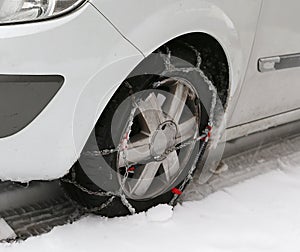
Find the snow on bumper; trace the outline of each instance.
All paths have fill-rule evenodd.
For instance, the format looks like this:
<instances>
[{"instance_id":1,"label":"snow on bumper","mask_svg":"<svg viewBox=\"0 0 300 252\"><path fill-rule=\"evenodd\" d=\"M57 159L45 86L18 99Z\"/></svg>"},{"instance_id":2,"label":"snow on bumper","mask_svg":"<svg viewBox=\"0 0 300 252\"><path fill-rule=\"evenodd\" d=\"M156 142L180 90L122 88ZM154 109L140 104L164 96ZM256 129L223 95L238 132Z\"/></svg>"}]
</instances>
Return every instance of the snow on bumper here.
<instances>
[{"instance_id":1,"label":"snow on bumper","mask_svg":"<svg viewBox=\"0 0 300 252\"><path fill-rule=\"evenodd\" d=\"M0 26L0 74L7 75L60 75L64 77L65 81L62 87L46 107L30 124L20 131L8 137L0 138L0 179L7 180L27 181L37 179L52 179L64 175L78 158L80 152L97 118L118 85L142 58L138 51L116 31L102 15L91 4L87 4L83 7L70 15L58 19L29 24Z\"/></svg>"}]
</instances>

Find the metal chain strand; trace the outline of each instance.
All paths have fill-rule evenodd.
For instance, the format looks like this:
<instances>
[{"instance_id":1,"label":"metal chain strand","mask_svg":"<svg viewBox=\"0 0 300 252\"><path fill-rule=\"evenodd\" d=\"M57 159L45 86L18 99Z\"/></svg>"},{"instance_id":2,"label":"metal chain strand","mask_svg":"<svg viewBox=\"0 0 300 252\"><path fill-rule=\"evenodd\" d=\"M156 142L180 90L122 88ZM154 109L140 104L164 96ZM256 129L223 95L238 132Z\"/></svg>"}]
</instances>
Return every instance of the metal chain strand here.
<instances>
[{"instance_id":1,"label":"metal chain strand","mask_svg":"<svg viewBox=\"0 0 300 252\"><path fill-rule=\"evenodd\" d=\"M76 181L63 178L62 181L62 182L66 183L71 184L83 192L90 195L95 196L99 196L101 197L106 196L108 197L113 196L120 196L116 193L111 192L97 191L92 191L83 186L76 182Z\"/></svg>"},{"instance_id":2,"label":"metal chain strand","mask_svg":"<svg viewBox=\"0 0 300 252\"><path fill-rule=\"evenodd\" d=\"M190 181L191 181L198 162L204 151L210 137L213 124L214 113L217 102L217 91L212 83L200 68L202 61L200 53L194 48L190 46L197 56L197 60L196 67L176 68L171 62L171 57L172 57L170 49L166 47L167 55L160 52L160 55L163 57L166 69L162 74L167 76L168 73L173 72L189 72L194 71L198 72L201 77L208 86L210 91L212 92L212 100L208 125L199 136L194 138L179 145L170 148L162 155L166 155L174 151L179 150L200 141L202 142L200 149L186 177L178 189L182 191ZM124 135L124 136L119 145L115 148L99 150L100 151L89 151L82 153L82 155L93 156L105 156L122 151L122 158L124 159L125 167L125 174L122 183L124 183L128 177L129 162L126 157L126 151L133 122L136 111L138 108L138 103L133 95L132 96L132 103L133 107L131 111ZM110 198L107 201L98 207L86 210L90 212L97 212L102 210L110 205L116 197L119 197L122 203L132 215L136 212L135 208L130 204L121 188L119 193L99 191L92 191L80 185L74 180L63 179L62 181L73 185L82 191L90 195L99 196L105 196ZM173 207L180 194L174 194L174 195L169 204ZM132 94L132 85L126 80L125 86L130 89L130 94ZM160 82L152 84L156 88L160 86Z\"/></svg>"},{"instance_id":3,"label":"metal chain strand","mask_svg":"<svg viewBox=\"0 0 300 252\"><path fill-rule=\"evenodd\" d=\"M138 107L138 103L136 101L134 96L132 94L132 105L133 107L131 111L126 129L125 134L124 132L124 137L121 141L122 153L122 157L124 161L125 167L125 173L122 180L122 186L124 186L129 174L129 163L126 156L126 152L128 145L129 138L131 131L132 126L135 115L135 113Z\"/></svg>"},{"instance_id":4,"label":"metal chain strand","mask_svg":"<svg viewBox=\"0 0 300 252\"><path fill-rule=\"evenodd\" d=\"M117 196L113 196L108 199L108 200L98 207L90 208L84 208L85 211L91 213L95 213L99 212L104 209L108 207L113 201L116 197Z\"/></svg>"},{"instance_id":5,"label":"metal chain strand","mask_svg":"<svg viewBox=\"0 0 300 252\"><path fill-rule=\"evenodd\" d=\"M197 59L196 67L176 68L171 62L171 53L170 49L166 46L167 55L160 53L160 54L164 59L166 70L162 75L166 75L171 72L185 72L185 73L189 72L194 71L198 72L201 77L208 86L210 91L212 92L212 99L210 111L209 116L209 120L208 125L201 136L197 138L182 144L174 149L175 150L183 148L198 141L203 141L203 142L191 168L188 173L188 176L184 180L179 188L179 192L182 192L186 186L193 178L193 174L197 167L197 164L204 151L207 144L211 135L211 131L213 126L213 121L215 110L217 103L217 98L218 96L216 88L200 68L202 61L200 53L192 46L188 45L191 49L195 52ZM174 193L173 197L169 204L173 207L180 194ZM160 84L159 82L154 84L157 88Z\"/></svg>"},{"instance_id":6,"label":"metal chain strand","mask_svg":"<svg viewBox=\"0 0 300 252\"><path fill-rule=\"evenodd\" d=\"M127 200L125 195L121 193L106 192L100 191L92 191L82 186L78 183L75 181L74 181L67 179L62 179L63 182L71 184L79 189L83 192L90 195L95 196L105 197L109 197L109 199L98 207L90 208L82 208L86 211L85 212L95 213L100 211L109 206L113 201L116 197L120 197L121 201L128 209L131 214L135 214L135 210L132 206Z\"/></svg>"},{"instance_id":7,"label":"metal chain strand","mask_svg":"<svg viewBox=\"0 0 300 252\"><path fill-rule=\"evenodd\" d=\"M130 204L126 197L126 195L122 194L120 196L122 202L124 206L126 206L129 211L131 214L135 214L136 212L135 208Z\"/></svg>"}]
</instances>

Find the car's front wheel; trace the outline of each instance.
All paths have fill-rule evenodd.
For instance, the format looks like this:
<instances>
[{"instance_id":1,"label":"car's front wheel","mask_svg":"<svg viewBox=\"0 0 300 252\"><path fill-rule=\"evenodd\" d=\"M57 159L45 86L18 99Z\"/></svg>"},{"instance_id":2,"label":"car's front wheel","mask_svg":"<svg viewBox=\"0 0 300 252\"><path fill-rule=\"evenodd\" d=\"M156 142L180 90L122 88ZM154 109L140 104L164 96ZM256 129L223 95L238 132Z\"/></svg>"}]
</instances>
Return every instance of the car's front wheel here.
<instances>
[{"instance_id":1,"label":"car's front wheel","mask_svg":"<svg viewBox=\"0 0 300 252\"><path fill-rule=\"evenodd\" d=\"M211 109L213 102L213 87L199 68L199 54L192 48L183 43L172 47L165 47L147 58L122 84L109 103L102 114L82 153L81 157L69 174L63 180L64 185L70 195L87 208L98 214L113 217L146 210L151 207L163 203L174 205L178 197L182 192L192 176L203 152L209 135Z\"/></svg>"}]
</instances>

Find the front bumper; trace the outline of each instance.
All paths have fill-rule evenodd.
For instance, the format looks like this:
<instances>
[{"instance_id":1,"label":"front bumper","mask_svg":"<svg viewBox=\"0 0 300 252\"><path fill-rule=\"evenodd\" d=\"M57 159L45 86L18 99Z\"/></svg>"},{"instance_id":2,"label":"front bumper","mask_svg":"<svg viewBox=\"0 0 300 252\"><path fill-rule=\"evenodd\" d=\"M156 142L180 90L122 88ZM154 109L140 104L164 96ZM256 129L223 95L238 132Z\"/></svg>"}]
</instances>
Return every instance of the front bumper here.
<instances>
[{"instance_id":1,"label":"front bumper","mask_svg":"<svg viewBox=\"0 0 300 252\"><path fill-rule=\"evenodd\" d=\"M0 27L0 75L56 75L63 76L64 83L57 93L45 108L26 126L20 128L20 130L0 137L0 179L6 180L27 181L37 179L53 179L63 176L78 158L81 150L93 127L96 120L118 85L142 58L139 52L113 28L109 22L89 3L70 15L53 20L43 22Z\"/></svg>"}]
</instances>

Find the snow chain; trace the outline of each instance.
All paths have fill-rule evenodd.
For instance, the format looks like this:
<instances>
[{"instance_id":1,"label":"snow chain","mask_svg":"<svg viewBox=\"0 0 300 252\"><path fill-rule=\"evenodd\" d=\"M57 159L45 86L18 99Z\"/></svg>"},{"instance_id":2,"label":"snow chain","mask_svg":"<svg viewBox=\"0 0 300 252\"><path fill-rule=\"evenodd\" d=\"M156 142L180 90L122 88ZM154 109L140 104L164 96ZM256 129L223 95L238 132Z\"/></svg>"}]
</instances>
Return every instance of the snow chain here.
<instances>
[{"instance_id":1,"label":"snow chain","mask_svg":"<svg viewBox=\"0 0 300 252\"><path fill-rule=\"evenodd\" d=\"M210 91L212 92L212 102L209 117L209 121L207 127L201 132L199 137L195 137L191 140L184 143L176 147L176 146L169 148L164 155L173 151L179 150L189 145L194 144L197 142L201 142L200 149L188 173L188 175L181 184L179 188L173 188L171 191L174 195L169 204L169 205L174 206L177 199L182 193L187 184L192 180L194 171L195 171L198 161L203 154L210 137L213 125L214 113L217 101L217 91L212 83L200 68L201 62L201 55L193 46L187 45L196 53L197 59L196 67L176 68L171 62L171 51L166 46L167 54L160 53L160 54L164 61L166 69L162 74L163 75L173 72L183 72L185 73L193 71L198 72L208 86ZM122 151L125 165L125 174L122 183L125 183L126 179L127 179L132 167L130 167L126 158L126 149L128 146L129 137L133 123L135 113L138 107L139 102L135 99L132 85L127 80L124 83L129 90L129 94L132 95L132 107L128 122L127 123L125 133L120 143L116 148L100 150L101 151L87 151L81 154L87 156L107 156L117 152ZM98 207L90 208L83 208L87 212L94 213L102 210L110 205L116 198L120 198L121 202L128 210L132 215L136 212L135 208L130 204L121 188L118 192L92 191L82 186L75 181L75 177L72 175L72 180L63 178L62 181L73 185L80 190L85 193L93 196L108 197L109 199ZM160 82L159 82L153 84L154 89L160 86Z\"/></svg>"}]
</instances>

